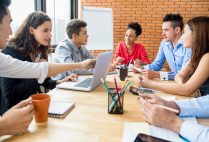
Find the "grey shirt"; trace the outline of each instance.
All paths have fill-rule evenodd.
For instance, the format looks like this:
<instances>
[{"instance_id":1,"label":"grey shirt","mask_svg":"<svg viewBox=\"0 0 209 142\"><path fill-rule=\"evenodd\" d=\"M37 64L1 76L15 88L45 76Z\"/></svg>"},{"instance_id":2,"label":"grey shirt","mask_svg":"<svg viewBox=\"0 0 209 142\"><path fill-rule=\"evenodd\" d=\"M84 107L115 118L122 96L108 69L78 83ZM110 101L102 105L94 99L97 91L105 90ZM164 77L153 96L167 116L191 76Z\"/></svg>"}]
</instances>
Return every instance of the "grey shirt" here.
<instances>
[{"instance_id":1,"label":"grey shirt","mask_svg":"<svg viewBox=\"0 0 209 142\"><path fill-rule=\"evenodd\" d=\"M52 57L52 62L61 63L74 63L83 61L87 59L93 59L96 58L92 55L90 53L84 46L81 46L81 48L77 48L73 42L72 43L71 39L66 39L66 40L62 42L56 47L55 52ZM72 70L58 75L52 78L56 80L65 78L67 76L73 73L80 75L87 74L93 74L93 70L84 70L79 69L75 70Z\"/></svg>"}]
</instances>

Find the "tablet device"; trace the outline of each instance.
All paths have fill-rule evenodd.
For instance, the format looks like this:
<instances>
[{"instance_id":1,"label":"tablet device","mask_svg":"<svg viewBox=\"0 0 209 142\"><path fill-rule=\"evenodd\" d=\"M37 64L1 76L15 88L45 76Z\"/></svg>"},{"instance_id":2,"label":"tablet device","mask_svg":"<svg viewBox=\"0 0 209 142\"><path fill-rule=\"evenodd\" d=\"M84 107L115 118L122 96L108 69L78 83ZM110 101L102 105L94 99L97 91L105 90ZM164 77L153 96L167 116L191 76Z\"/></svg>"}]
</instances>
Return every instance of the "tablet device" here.
<instances>
[{"instance_id":1,"label":"tablet device","mask_svg":"<svg viewBox=\"0 0 209 142\"><path fill-rule=\"evenodd\" d=\"M134 141L135 142L169 142L169 141L154 137L149 135L143 134L140 133L140 135L139 133Z\"/></svg>"}]
</instances>

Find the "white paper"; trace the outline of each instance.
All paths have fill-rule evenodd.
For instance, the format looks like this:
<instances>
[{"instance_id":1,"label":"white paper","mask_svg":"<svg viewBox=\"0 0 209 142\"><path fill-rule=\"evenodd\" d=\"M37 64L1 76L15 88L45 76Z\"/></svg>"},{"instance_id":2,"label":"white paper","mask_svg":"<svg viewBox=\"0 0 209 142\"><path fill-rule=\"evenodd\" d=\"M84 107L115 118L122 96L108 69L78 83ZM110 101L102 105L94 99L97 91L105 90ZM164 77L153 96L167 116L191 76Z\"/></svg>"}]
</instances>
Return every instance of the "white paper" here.
<instances>
[{"instance_id":1,"label":"white paper","mask_svg":"<svg viewBox=\"0 0 209 142\"><path fill-rule=\"evenodd\" d=\"M176 99L176 97L174 96L162 96L164 97L160 97L167 101L175 101Z\"/></svg>"},{"instance_id":2,"label":"white paper","mask_svg":"<svg viewBox=\"0 0 209 142\"><path fill-rule=\"evenodd\" d=\"M148 134L150 134L149 131L149 125L148 123L132 122L131 123L127 122L126 121L124 128L124 132L122 142L133 142L138 134L141 133L150 135Z\"/></svg>"},{"instance_id":3,"label":"white paper","mask_svg":"<svg viewBox=\"0 0 209 142\"><path fill-rule=\"evenodd\" d=\"M147 134L152 136L164 139L169 141L176 142L184 142L179 136L178 134L172 131L165 129L153 126L148 124L149 123L135 122L126 122L124 128L124 132L122 142L133 142L138 134L141 133ZM197 121L195 117L185 117L184 120L192 121L193 123L197 123Z\"/></svg>"}]
</instances>

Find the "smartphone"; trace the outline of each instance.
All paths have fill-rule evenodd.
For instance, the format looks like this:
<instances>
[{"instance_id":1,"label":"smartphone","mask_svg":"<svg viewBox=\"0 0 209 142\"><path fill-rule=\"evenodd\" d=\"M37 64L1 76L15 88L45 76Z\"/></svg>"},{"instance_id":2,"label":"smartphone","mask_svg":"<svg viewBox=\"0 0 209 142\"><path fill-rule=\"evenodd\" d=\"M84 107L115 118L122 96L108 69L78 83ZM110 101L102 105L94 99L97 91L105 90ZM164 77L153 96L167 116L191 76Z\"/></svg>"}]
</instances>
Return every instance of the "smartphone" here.
<instances>
[{"instance_id":1,"label":"smartphone","mask_svg":"<svg viewBox=\"0 0 209 142\"><path fill-rule=\"evenodd\" d=\"M134 95L139 95L138 90L139 90L138 87L130 86L129 92L130 92Z\"/></svg>"},{"instance_id":2,"label":"smartphone","mask_svg":"<svg viewBox=\"0 0 209 142\"><path fill-rule=\"evenodd\" d=\"M139 93L144 94L152 94L157 91L155 91L155 90L147 88L141 87L139 87L139 91L138 89Z\"/></svg>"},{"instance_id":3,"label":"smartphone","mask_svg":"<svg viewBox=\"0 0 209 142\"><path fill-rule=\"evenodd\" d=\"M169 142L169 141L154 137L149 135L143 134L140 133L140 135L139 133L134 141L135 142Z\"/></svg>"},{"instance_id":4,"label":"smartphone","mask_svg":"<svg viewBox=\"0 0 209 142\"><path fill-rule=\"evenodd\" d=\"M130 86L130 90L129 90L132 94L137 95L139 95L139 93L144 94L152 94L156 92L156 90L151 89L142 87L138 87Z\"/></svg>"}]
</instances>

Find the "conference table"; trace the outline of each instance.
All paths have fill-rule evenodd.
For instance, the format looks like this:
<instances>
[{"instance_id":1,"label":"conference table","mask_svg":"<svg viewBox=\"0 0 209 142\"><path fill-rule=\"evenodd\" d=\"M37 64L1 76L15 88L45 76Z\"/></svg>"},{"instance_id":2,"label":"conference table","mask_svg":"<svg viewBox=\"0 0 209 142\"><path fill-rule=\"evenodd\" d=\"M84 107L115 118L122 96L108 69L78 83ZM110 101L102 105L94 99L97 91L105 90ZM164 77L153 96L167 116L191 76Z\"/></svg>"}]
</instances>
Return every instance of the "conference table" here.
<instances>
[{"instance_id":1,"label":"conference table","mask_svg":"<svg viewBox=\"0 0 209 142\"><path fill-rule=\"evenodd\" d=\"M48 118L48 121L44 123L37 123L33 120L29 127L29 131L26 133L13 136L4 136L0 137L0 141L11 142L13 141L18 142L121 142L123 137L124 125L125 122L144 122L142 114L140 110L140 106L136 96L129 92L129 87L126 91L124 97L124 114L108 114L108 96L106 91L102 84L91 92L85 92L69 90L59 89L54 89L49 92L52 100L67 102L74 102L76 105L74 109L63 119L52 118ZM138 78L138 74L129 73L128 80L132 81L131 85L136 86ZM108 75L106 80L108 87L114 87L113 75ZM209 125L209 119L200 119L199 122L203 124ZM157 92L157 95L164 96L174 96L172 95L160 92ZM119 88L121 85L118 75L114 75L117 79ZM180 96L176 96L176 99L186 99L187 97ZM168 81L163 81L166 83Z\"/></svg>"}]
</instances>

